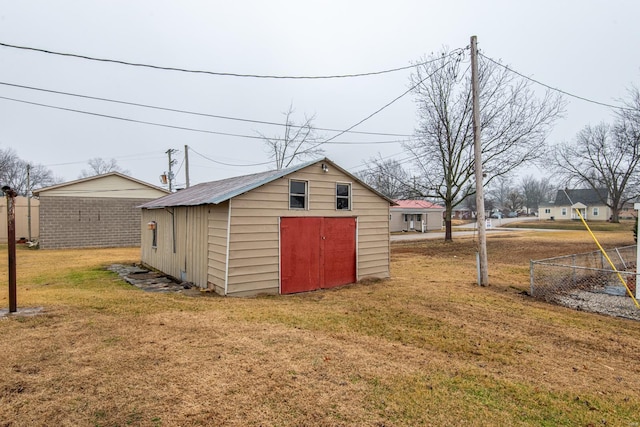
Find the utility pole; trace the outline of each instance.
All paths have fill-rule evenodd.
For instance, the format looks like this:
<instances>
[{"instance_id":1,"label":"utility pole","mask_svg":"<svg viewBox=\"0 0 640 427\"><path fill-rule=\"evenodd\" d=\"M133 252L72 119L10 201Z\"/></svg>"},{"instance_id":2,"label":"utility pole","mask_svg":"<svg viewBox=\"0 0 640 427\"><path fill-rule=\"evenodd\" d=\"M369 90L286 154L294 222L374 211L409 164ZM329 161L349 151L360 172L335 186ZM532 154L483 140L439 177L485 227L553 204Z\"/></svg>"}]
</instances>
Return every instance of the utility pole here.
<instances>
[{"instance_id":1,"label":"utility pole","mask_svg":"<svg viewBox=\"0 0 640 427\"><path fill-rule=\"evenodd\" d=\"M173 149L169 149L165 152L168 156L168 171L167 175L169 190L169 192L172 192L172 187L173 175L172 168L176 161L172 159L172 155L178 150Z\"/></svg>"},{"instance_id":2,"label":"utility pole","mask_svg":"<svg viewBox=\"0 0 640 427\"><path fill-rule=\"evenodd\" d=\"M4 186L1 190L5 193L7 200L7 213L8 235L8 264L9 269L8 273L9 295L9 312L13 313L17 311L16 271L16 249L15 226L15 198L18 194L8 186Z\"/></svg>"},{"instance_id":3,"label":"utility pole","mask_svg":"<svg viewBox=\"0 0 640 427\"><path fill-rule=\"evenodd\" d=\"M31 197L30 174L31 165L28 162L26 166L27 174L27 204L28 210L27 208L28 231L28 241L31 242L32 240L32 232L31 209Z\"/></svg>"},{"instance_id":4,"label":"utility pole","mask_svg":"<svg viewBox=\"0 0 640 427\"><path fill-rule=\"evenodd\" d=\"M190 184L189 172L189 168L188 149L188 145L186 145L184 146L185 164L185 168L186 184L186 188L189 188Z\"/></svg>"},{"instance_id":5,"label":"utility pole","mask_svg":"<svg viewBox=\"0 0 640 427\"><path fill-rule=\"evenodd\" d=\"M483 184L483 175L481 135L479 100L479 85L477 51L477 36L471 36L471 61L472 83L473 115L474 147L474 153L476 193L477 225L479 242L478 259L478 284L481 286L489 286L487 251L486 238L486 229Z\"/></svg>"}]
</instances>

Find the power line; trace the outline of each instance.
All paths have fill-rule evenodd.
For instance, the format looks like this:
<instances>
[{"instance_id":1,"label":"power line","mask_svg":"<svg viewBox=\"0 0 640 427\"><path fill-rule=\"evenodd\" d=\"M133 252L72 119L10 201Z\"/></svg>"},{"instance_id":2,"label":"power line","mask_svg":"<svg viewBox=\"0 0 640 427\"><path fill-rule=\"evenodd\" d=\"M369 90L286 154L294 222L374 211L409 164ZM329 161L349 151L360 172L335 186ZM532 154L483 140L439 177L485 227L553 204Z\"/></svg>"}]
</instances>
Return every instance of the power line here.
<instances>
[{"instance_id":1,"label":"power line","mask_svg":"<svg viewBox=\"0 0 640 427\"><path fill-rule=\"evenodd\" d=\"M257 120L227 116L217 115L178 109L155 106L147 104L137 103L106 98L72 93L33 87L5 82L0 82L1 85L43 92L94 100L152 109L213 118L259 124L279 126L288 126L297 128L301 128L302 126L297 125ZM352 131L348 133L382 136L411 137L410 135L402 134L357 131L356 131ZM335 132L341 132L337 129L313 127L317 130Z\"/></svg>"},{"instance_id":2,"label":"power line","mask_svg":"<svg viewBox=\"0 0 640 427\"><path fill-rule=\"evenodd\" d=\"M341 135L352 130L352 129L373 117L393 104L411 92L423 82L448 65L451 61L448 61L440 67L414 85L397 97L369 115L343 131L326 140L319 143L308 149L311 150L319 146L329 142ZM458 58L463 51L460 48L457 52ZM440 60L441 58L437 59Z\"/></svg>"},{"instance_id":3,"label":"power line","mask_svg":"<svg viewBox=\"0 0 640 427\"><path fill-rule=\"evenodd\" d=\"M143 153L127 155L114 157L114 159L119 160L127 159L132 157L134 160L163 158L167 157L163 155L159 155L155 152L150 152L148 153ZM42 166L48 167L63 166L79 164L84 164L88 162L88 158L87 160L60 163L52 164L46 164Z\"/></svg>"},{"instance_id":4,"label":"power line","mask_svg":"<svg viewBox=\"0 0 640 427\"><path fill-rule=\"evenodd\" d=\"M220 165L238 167L250 167L267 165L273 163L273 161L262 162L258 163L246 164L232 164L218 161L204 155L195 150L190 146L188 149L204 159Z\"/></svg>"},{"instance_id":5,"label":"power line","mask_svg":"<svg viewBox=\"0 0 640 427\"><path fill-rule=\"evenodd\" d=\"M77 58L86 60L110 63L168 71L213 75L218 76L269 79L310 79L327 79L350 78L370 76L385 74L409 69L421 64L414 64L407 66L378 71L360 73L317 76L297 76L275 75L246 74L226 72L217 72L201 70L193 70L181 68L152 65L150 64L127 62L127 61L99 58L83 55L53 51L44 49L14 45L0 42L0 46L17 49L32 51L60 56ZM427 64L433 61L429 61L422 64Z\"/></svg>"},{"instance_id":6,"label":"power line","mask_svg":"<svg viewBox=\"0 0 640 427\"><path fill-rule=\"evenodd\" d=\"M181 130L226 136L239 136L247 138L251 138L260 139L260 136L243 135L220 132L213 131L166 124L139 120L116 116L104 114L69 108L22 100L8 97L0 96L1 99L32 105L48 108L94 116L98 117L107 118L128 122L162 127Z\"/></svg>"},{"instance_id":7,"label":"power line","mask_svg":"<svg viewBox=\"0 0 640 427\"><path fill-rule=\"evenodd\" d=\"M481 53L477 53L482 57L496 65L497 65L525 79L535 83L546 88L560 93L570 97L594 104L611 108L623 110L628 111L637 111L633 109L626 107L596 101L588 98L573 94L558 88L549 85L532 78L521 73Z\"/></svg>"},{"instance_id":8,"label":"power line","mask_svg":"<svg viewBox=\"0 0 640 427\"><path fill-rule=\"evenodd\" d=\"M167 124L140 120L117 116L69 108L23 100L15 98L0 96L0 99L42 107L100 117L140 124L162 127L180 130L218 135L251 139L257 139L262 140L264 137L257 135L238 134L234 133L222 132ZM326 142L335 145L366 145L391 144L404 142L404 140L388 140L384 141L340 141ZM338 136L345 133L343 130Z\"/></svg>"}]
</instances>

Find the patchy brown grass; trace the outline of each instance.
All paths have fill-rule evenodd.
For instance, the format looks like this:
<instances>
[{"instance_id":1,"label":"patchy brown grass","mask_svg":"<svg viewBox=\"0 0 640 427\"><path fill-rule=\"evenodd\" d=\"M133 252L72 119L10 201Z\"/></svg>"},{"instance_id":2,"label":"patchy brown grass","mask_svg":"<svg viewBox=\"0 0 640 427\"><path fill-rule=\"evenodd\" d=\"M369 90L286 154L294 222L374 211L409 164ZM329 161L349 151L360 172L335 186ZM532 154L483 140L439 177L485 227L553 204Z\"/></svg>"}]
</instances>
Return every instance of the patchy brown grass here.
<instances>
[{"instance_id":1,"label":"patchy brown grass","mask_svg":"<svg viewBox=\"0 0 640 427\"><path fill-rule=\"evenodd\" d=\"M286 425L454 426L461 425L636 425L640 392L640 324L545 304L527 298L529 260L595 250L587 235L580 232L524 232L489 237L491 287L476 287L474 240L462 239L449 243L430 241L392 245L392 280L290 296L235 299L212 296L195 297L145 293L129 286L102 268L109 263L138 261L138 250L126 249L75 251L19 251L18 256L18 306L44 306L44 316L0 319L0 426L45 425L140 425L144 426L227 425L281 426ZM607 233L600 236L604 247L633 244L630 233ZM0 306L7 306L6 265L0 265Z\"/></svg>"}]
</instances>

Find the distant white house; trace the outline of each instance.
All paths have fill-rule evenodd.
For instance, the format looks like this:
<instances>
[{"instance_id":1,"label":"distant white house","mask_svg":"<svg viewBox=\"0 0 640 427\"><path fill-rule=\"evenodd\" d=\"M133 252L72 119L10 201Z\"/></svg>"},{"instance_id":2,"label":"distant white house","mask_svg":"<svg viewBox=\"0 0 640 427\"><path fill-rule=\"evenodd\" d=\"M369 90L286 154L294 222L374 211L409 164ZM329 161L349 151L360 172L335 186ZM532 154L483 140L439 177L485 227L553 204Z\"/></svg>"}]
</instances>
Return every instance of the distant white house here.
<instances>
[{"instance_id":1,"label":"distant white house","mask_svg":"<svg viewBox=\"0 0 640 427\"><path fill-rule=\"evenodd\" d=\"M605 204L604 200L608 200L608 193L606 189L568 189L566 190L558 190L555 200L553 202L539 205L539 218L550 220L576 220L580 218L576 212L576 208L585 220L592 221L607 221L612 215L611 209Z\"/></svg>"},{"instance_id":2,"label":"distant white house","mask_svg":"<svg viewBox=\"0 0 640 427\"><path fill-rule=\"evenodd\" d=\"M445 210L443 206L424 200L395 200L397 205L390 207L390 232L409 231L415 231L424 232L432 230L439 230L442 228L443 214Z\"/></svg>"}]
</instances>

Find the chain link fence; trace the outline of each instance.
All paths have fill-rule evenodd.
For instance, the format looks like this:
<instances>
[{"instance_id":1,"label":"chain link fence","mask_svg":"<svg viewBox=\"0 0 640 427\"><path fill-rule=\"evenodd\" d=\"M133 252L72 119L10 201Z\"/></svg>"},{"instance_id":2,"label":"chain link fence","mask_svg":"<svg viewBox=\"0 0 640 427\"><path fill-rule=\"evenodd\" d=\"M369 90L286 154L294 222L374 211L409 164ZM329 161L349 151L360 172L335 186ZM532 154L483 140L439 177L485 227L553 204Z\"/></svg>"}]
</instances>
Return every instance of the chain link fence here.
<instances>
[{"instance_id":1,"label":"chain link fence","mask_svg":"<svg viewBox=\"0 0 640 427\"><path fill-rule=\"evenodd\" d=\"M613 270L603 253L599 251L531 261L530 266L530 293L532 297L578 309L640 320L640 310L636 307L625 286L620 280L620 276L625 281L635 298L636 274L636 245L606 250L606 254L615 266L617 272Z\"/></svg>"}]
</instances>

